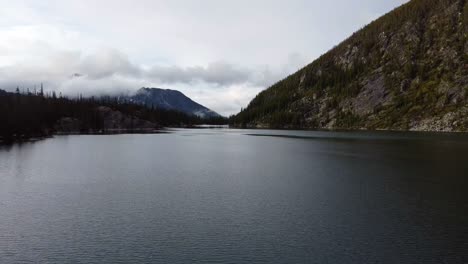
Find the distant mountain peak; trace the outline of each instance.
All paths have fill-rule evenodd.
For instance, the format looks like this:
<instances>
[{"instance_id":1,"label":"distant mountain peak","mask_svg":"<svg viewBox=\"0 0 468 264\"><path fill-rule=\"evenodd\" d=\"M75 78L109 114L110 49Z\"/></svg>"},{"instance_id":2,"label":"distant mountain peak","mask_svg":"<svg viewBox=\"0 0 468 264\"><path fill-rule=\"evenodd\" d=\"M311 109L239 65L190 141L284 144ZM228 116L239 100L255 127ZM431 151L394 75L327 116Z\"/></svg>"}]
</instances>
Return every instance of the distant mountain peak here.
<instances>
[{"instance_id":1,"label":"distant mountain peak","mask_svg":"<svg viewBox=\"0 0 468 264\"><path fill-rule=\"evenodd\" d=\"M83 74L77 73L73 73L70 77L71 79L83 77Z\"/></svg>"},{"instance_id":2,"label":"distant mountain peak","mask_svg":"<svg viewBox=\"0 0 468 264\"><path fill-rule=\"evenodd\" d=\"M176 110L184 113L193 115L198 116L204 118L217 117L221 116L219 114L196 102L191 99L179 91L170 89L156 88L146 87L142 87L137 91L135 95L131 96L130 100L135 103L152 107L160 108L170 110Z\"/></svg>"}]
</instances>

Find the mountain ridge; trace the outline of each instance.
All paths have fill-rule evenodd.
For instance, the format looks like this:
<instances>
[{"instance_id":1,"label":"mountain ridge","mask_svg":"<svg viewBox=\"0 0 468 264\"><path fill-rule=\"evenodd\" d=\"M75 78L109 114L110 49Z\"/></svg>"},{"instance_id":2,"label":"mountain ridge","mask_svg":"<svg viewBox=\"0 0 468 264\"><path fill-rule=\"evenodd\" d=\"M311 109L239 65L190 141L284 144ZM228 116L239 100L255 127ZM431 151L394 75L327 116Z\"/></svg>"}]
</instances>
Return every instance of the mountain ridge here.
<instances>
[{"instance_id":1,"label":"mountain ridge","mask_svg":"<svg viewBox=\"0 0 468 264\"><path fill-rule=\"evenodd\" d=\"M468 108L466 102L468 87L468 3L464 0L413 0L388 13L361 29L310 64L258 94L245 109L231 119L231 125L241 127L337 129L448 131L466 131L468 127Z\"/></svg>"},{"instance_id":2,"label":"mountain ridge","mask_svg":"<svg viewBox=\"0 0 468 264\"><path fill-rule=\"evenodd\" d=\"M144 105L147 107L151 107L160 108L167 110L176 110L188 114L194 115L203 118L221 117L221 115L194 101L190 98L185 95L181 92L177 90L157 88L153 88L143 87L137 91L134 95L128 97L128 100L133 103Z\"/></svg>"}]
</instances>

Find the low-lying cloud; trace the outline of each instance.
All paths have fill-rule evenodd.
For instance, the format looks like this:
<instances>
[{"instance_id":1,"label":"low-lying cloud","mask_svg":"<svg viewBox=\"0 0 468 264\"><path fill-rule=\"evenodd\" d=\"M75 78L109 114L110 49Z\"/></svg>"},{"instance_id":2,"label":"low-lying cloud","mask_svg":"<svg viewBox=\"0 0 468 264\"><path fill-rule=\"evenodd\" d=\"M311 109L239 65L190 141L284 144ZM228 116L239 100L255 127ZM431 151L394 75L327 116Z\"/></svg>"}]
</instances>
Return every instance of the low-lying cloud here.
<instances>
[{"instance_id":1,"label":"low-lying cloud","mask_svg":"<svg viewBox=\"0 0 468 264\"><path fill-rule=\"evenodd\" d=\"M92 54L85 56L81 58L78 64L79 66L77 71L80 75L84 75L91 79L97 80L106 78L112 76L116 74L124 76L131 76L135 77L139 76L141 69L137 66L132 64L126 55L116 50L112 49L106 49L104 50L100 50Z\"/></svg>"},{"instance_id":2,"label":"low-lying cloud","mask_svg":"<svg viewBox=\"0 0 468 264\"><path fill-rule=\"evenodd\" d=\"M81 94L85 96L100 95L110 95L126 93L131 93L142 87L158 87L176 89L180 90L196 100L198 98L200 102L224 114L231 114L239 110L243 106L259 91L277 81L296 69L302 61L298 55L290 56L287 62L277 69L272 69L266 66L250 67L243 67L223 61L214 62L204 66L153 65L149 67L133 63L126 54L114 49L101 49L89 54L84 54L79 51L71 51L47 52L47 56L37 62L19 63L0 67L0 89L12 91L18 87L23 90L28 89L32 91L42 83L44 84L46 91L55 91L71 97Z\"/></svg>"},{"instance_id":3,"label":"low-lying cloud","mask_svg":"<svg viewBox=\"0 0 468 264\"><path fill-rule=\"evenodd\" d=\"M241 68L225 62L214 62L205 67L201 66L182 67L172 66L154 66L149 70L144 72L147 77L161 81L163 83L193 83L201 81L204 82L214 84L221 86L246 83L251 81L251 71L246 68Z\"/></svg>"}]
</instances>

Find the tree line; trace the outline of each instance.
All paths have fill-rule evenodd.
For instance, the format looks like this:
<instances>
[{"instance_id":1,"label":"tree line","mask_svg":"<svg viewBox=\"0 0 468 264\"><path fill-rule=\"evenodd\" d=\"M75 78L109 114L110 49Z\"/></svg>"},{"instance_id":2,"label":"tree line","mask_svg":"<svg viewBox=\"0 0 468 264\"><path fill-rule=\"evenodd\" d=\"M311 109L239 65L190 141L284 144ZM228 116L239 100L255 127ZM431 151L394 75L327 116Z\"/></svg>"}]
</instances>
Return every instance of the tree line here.
<instances>
[{"instance_id":1,"label":"tree line","mask_svg":"<svg viewBox=\"0 0 468 264\"><path fill-rule=\"evenodd\" d=\"M55 126L59 120L66 117L76 119L80 121L79 133L89 133L89 131L101 131L104 127L104 118L98 108L101 106L109 107L114 111L118 111L125 115L154 123L159 127L187 127L200 124L224 124L228 121L223 117L207 119L203 119L199 117L172 110L168 110L134 104L114 97L94 97L84 98L81 96L72 99L58 95L54 92L48 93L44 93L42 85L40 91L20 91L18 87L14 93L0 90L0 141L6 142L50 135L56 132Z\"/></svg>"}]
</instances>

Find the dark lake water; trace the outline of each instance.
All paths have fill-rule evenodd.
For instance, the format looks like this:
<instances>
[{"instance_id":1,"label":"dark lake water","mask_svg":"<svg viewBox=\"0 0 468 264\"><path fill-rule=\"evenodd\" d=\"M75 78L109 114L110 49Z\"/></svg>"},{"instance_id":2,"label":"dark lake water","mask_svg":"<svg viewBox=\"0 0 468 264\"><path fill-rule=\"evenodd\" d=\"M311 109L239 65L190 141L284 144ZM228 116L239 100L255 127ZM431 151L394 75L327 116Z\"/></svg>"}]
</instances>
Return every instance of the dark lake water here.
<instances>
[{"instance_id":1,"label":"dark lake water","mask_svg":"<svg viewBox=\"0 0 468 264\"><path fill-rule=\"evenodd\" d=\"M0 147L0 263L468 263L468 135L447 134L381 133L346 133L289 131L204 129L200 130L177 130L167 134L147 135L59 136L41 141Z\"/></svg>"}]
</instances>

